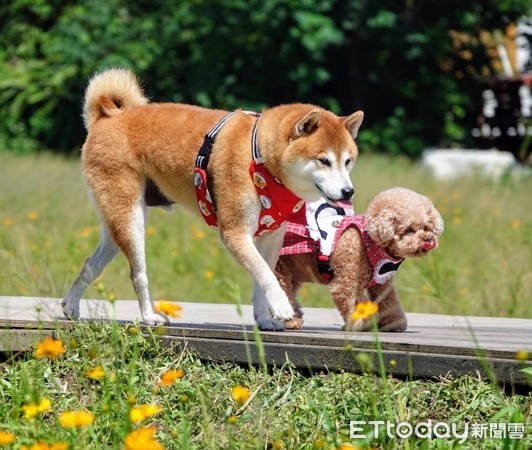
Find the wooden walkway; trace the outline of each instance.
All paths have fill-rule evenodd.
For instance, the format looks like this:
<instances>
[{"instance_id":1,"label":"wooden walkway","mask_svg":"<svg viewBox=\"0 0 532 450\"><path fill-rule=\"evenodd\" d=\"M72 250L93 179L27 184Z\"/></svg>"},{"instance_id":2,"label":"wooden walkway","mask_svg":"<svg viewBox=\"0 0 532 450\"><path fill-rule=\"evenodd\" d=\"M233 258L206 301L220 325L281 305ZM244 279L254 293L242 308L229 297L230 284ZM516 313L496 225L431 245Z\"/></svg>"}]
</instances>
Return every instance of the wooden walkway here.
<instances>
[{"instance_id":1,"label":"wooden walkway","mask_svg":"<svg viewBox=\"0 0 532 450\"><path fill-rule=\"evenodd\" d=\"M479 374L487 379L492 373L499 382L509 384L526 384L527 380L520 369L532 365L530 359L526 362L516 361L516 352L524 350L532 356L532 320L477 317L461 317L421 314L408 314L409 327L406 333L377 333L387 373L399 376L432 377L448 375ZM374 332L345 333L340 330L342 320L335 309L305 308L305 326L301 331L267 332L260 333L265 359L268 364L283 365L288 359L297 367L312 370L344 370L360 372L361 368L357 362L356 355L362 352L373 356L375 371L377 367L377 338ZM183 308L182 319L173 319L170 326L165 328L159 337L168 345L185 345L205 360L260 363L260 355L254 342L252 306L243 305L239 315L236 305L195 303L180 303ZM28 349L45 334L51 334L58 328L72 323L63 319L59 298L0 297L0 351L16 351ZM123 322L139 320L137 301L123 300L111 304L102 300L82 300L81 314L83 319L109 320L115 318Z\"/></svg>"}]
</instances>

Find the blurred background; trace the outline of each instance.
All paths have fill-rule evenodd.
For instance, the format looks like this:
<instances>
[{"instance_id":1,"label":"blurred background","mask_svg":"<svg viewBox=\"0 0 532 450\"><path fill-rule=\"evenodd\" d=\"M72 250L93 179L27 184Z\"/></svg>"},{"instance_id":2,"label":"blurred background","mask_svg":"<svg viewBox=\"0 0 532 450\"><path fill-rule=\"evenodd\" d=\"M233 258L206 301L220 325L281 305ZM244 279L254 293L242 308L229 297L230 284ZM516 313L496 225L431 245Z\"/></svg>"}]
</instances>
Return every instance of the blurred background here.
<instances>
[{"instance_id":1,"label":"blurred background","mask_svg":"<svg viewBox=\"0 0 532 450\"><path fill-rule=\"evenodd\" d=\"M502 147L525 161L531 146L523 147L524 128L517 126L524 115L531 116L530 91L519 93L526 73L531 74L530 46L532 37L529 0L484 0L479 2L458 0L173 0L162 1L88 0L14 0L0 5L0 147L17 152L45 149L63 153L78 152L85 135L79 118L83 93L90 75L109 66L130 67L142 80L152 101L179 101L226 109L243 108L259 110L265 106L298 101L314 103L344 115L360 108L366 112L365 129L359 137L363 149L417 157L428 146ZM483 104L488 88L499 101L494 107L505 129L492 133L484 127Z\"/></svg>"},{"instance_id":2,"label":"blurred background","mask_svg":"<svg viewBox=\"0 0 532 450\"><path fill-rule=\"evenodd\" d=\"M530 0L201 0L133 1L14 0L0 4L0 295L62 296L98 240L98 220L86 196L80 174L79 153L86 134L81 121L82 98L90 75L111 66L129 67L138 74L151 101L187 102L215 108L255 110L286 102L311 102L343 116L361 108L366 115L358 140L360 155L354 174L357 212L361 212L378 191L400 184L430 196L443 214L447 226L439 249L427 257L404 264L397 281L406 311L532 317L532 225L530 157L532 135L530 82L532 25ZM179 214L153 213L147 228L149 273L154 297L180 301L235 301L235 297L250 298L250 280L221 247L216 237L195 215L179 210ZM428 149L472 149L481 154L510 154L511 164L487 179L474 173L458 178L437 176L419 165L423 153ZM120 257L89 290L86 297L134 298L125 261ZM310 285L301 292L303 305L333 306L326 289ZM454 175L457 165L447 171Z\"/></svg>"}]
</instances>

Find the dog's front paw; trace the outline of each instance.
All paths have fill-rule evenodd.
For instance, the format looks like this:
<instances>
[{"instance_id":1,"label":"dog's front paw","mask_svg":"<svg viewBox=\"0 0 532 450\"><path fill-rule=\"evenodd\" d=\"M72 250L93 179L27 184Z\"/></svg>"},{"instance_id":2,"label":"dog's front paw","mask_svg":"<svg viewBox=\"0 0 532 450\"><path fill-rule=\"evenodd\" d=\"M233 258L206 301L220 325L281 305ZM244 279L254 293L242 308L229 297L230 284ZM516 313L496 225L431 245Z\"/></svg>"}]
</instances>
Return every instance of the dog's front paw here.
<instances>
[{"instance_id":1,"label":"dog's front paw","mask_svg":"<svg viewBox=\"0 0 532 450\"><path fill-rule=\"evenodd\" d=\"M67 299L63 299L61 303L63 313L66 319L71 320L78 320L80 316L80 312L79 307L80 306L76 307L70 302Z\"/></svg>"},{"instance_id":2,"label":"dog's front paw","mask_svg":"<svg viewBox=\"0 0 532 450\"><path fill-rule=\"evenodd\" d=\"M266 317L264 318L257 318L256 321L258 328L262 331L284 331L285 327L285 326L284 322L278 321L270 317Z\"/></svg>"},{"instance_id":3,"label":"dog's front paw","mask_svg":"<svg viewBox=\"0 0 532 450\"><path fill-rule=\"evenodd\" d=\"M284 321L292 319L294 315L294 312L290 303L287 298L283 292L283 296L279 298L273 302L269 302L269 307L271 314L273 318L280 321Z\"/></svg>"},{"instance_id":4,"label":"dog's front paw","mask_svg":"<svg viewBox=\"0 0 532 450\"><path fill-rule=\"evenodd\" d=\"M152 314L146 314L142 316L142 319L144 323L149 326L165 326L170 324L170 323L169 319L165 316L161 314L158 314L154 313Z\"/></svg>"}]
</instances>

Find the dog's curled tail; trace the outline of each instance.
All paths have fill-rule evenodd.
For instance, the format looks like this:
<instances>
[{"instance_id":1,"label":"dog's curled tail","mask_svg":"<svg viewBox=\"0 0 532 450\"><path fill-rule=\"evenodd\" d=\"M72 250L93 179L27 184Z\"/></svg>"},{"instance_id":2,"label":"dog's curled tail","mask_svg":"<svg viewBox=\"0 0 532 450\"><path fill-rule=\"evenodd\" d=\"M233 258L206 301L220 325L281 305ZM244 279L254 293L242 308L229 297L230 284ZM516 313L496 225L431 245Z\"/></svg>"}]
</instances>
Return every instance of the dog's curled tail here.
<instances>
[{"instance_id":1,"label":"dog's curled tail","mask_svg":"<svg viewBox=\"0 0 532 450\"><path fill-rule=\"evenodd\" d=\"M95 74L90 80L85 93L83 108L83 119L87 132L95 122L102 117L111 117L120 113L125 109L146 105L149 101L145 96L138 80L134 73L129 70L120 68L113 68L100 73Z\"/></svg>"}]
</instances>

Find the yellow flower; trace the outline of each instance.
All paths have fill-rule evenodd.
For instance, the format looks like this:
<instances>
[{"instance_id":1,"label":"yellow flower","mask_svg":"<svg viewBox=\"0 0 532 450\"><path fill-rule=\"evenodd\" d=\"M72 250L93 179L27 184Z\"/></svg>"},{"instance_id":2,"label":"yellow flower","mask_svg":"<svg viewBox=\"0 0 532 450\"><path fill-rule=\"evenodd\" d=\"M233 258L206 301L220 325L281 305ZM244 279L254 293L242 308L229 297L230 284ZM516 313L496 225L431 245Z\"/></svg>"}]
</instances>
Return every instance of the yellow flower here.
<instances>
[{"instance_id":1,"label":"yellow flower","mask_svg":"<svg viewBox=\"0 0 532 450\"><path fill-rule=\"evenodd\" d=\"M210 280L214 278L214 272L212 270L208 270L204 272L204 275L207 280Z\"/></svg>"},{"instance_id":2,"label":"yellow flower","mask_svg":"<svg viewBox=\"0 0 532 450\"><path fill-rule=\"evenodd\" d=\"M159 385L164 386L169 386L173 384L176 380L183 378L185 372L181 369L177 370L168 370L162 374L161 378L159 382Z\"/></svg>"},{"instance_id":3,"label":"yellow flower","mask_svg":"<svg viewBox=\"0 0 532 450\"><path fill-rule=\"evenodd\" d=\"M199 230L194 233L194 235L195 239L199 240L204 239L206 235L205 231Z\"/></svg>"},{"instance_id":4,"label":"yellow flower","mask_svg":"<svg viewBox=\"0 0 532 450\"><path fill-rule=\"evenodd\" d=\"M37 415L48 412L50 411L51 403L50 399L44 397L37 403L33 403L27 404L22 406L22 410L26 419L31 419L36 417Z\"/></svg>"},{"instance_id":5,"label":"yellow flower","mask_svg":"<svg viewBox=\"0 0 532 450\"><path fill-rule=\"evenodd\" d=\"M178 304L170 301L160 300L155 303L155 309L160 313L176 318L181 318L181 313L182 307Z\"/></svg>"},{"instance_id":6,"label":"yellow flower","mask_svg":"<svg viewBox=\"0 0 532 450\"><path fill-rule=\"evenodd\" d=\"M529 354L527 350L520 350L516 352L515 359L519 361L527 361L529 357Z\"/></svg>"},{"instance_id":7,"label":"yellow flower","mask_svg":"<svg viewBox=\"0 0 532 450\"><path fill-rule=\"evenodd\" d=\"M155 432L155 427L152 426L148 427L140 428L131 432L126 436L125 441L125 450L164 450L163 445L156 440L153 436Z\"/></svg>"},{"instance_id":8,"label":"yellow flower","mask_svg":"<svg viewBox=\"0 0 532 450\"><path fill-rule=\"evenodd\" d=\"M235 402L241 405L245 403L249 398L250 394L250 390L247 388L239 385L237 386L236 386L231 389L232 394L232 398L236 401Z\"/></svg>"},{"instance_id":9,"label":"yellow flower","mask_svg":"<svg viewBox=\"0 0 532 450\"><path fill-rule=\"evenodd\" d=\"M521 225L522 224L520 219L514 219L513 221L512 219L511 226L510 224L511 229L515 231L520 229Z\"/></svg>"},{"instance_id":10,"label":"yellow flower","mask_svg":"<svg viewBox=\"0 0 532 450\"><path fill-rule=\"evenodd\" d=\"M66 428L89 426L93 424L94 420L94 415L88 411L82 410L75 411L68 411L60 414L59 419L60 425Z\"/></svg>"},{"instance_id":11,"label":"yellow flower","mask_svg":"<svg viewBox=\"0 0 532 450\"><path fill-rule=\"evenodd\" d=\"M227 418L227 422L230 424L236 424L238 420L238 417L234 415L232 415Z\"/></svg>"},{"instance_id":12,"label":"yellow flower","mask_svg":"<svg viewBox=\"0 0 532 450\"><path fill-rule=\"evenodd\" d=\"M32 221L34 221L38 219L39 215L39 213L35 211L31 211L28 215L28 219Z\"/></svg>"},{"instance_id":13,"label":"yellow flower","mask_svg":"<svg viewBox=\"0 0 532 450\"><path fill-rule=\"evenodd\" d=\"M21 450L66 450L69 448L69 444L65 442L59 442L48 445L48 444L42 441L40 441L28 447L26 446L21 446Z\"/></svg>"},{"instance_id":14,"label":"yellow flower","mask_svg":"<svg viewBox=\"0 0 532 450\"><path fill-rule=\"evenodd\" d=\"M105 377L106 373L103 368L99 365L85 372L85 376L89 378L97 380L102 378Z\"/></svg>"},{"instance_id":15,"label":"yellow flower","mask_svg":"<svg viewBox=\"0 0 532 450\"><path fill-rule=\"evenodd\" d=\"M462 217L457 215L455 216L453 216L451 220L453 224L458 225L460 225L463 221Z\"/></svg>"},{"instance_id":16,"label":"yellow flower","mask_svg":"<svg viewBox=\"0 0 532 450\"><path fill-rule=\"evenodd\" d=\"M340 447L339 446L339 450L360 450L360 448L353 445L354 444L346 443L342 443Z\"/></svg>"},{"instance_id":17,"label":"yellow flower","mask_svg":"<svg viewBox=\"0 0 532 450\"><path fill-rule=\"evenodd\" d=\"M156 228L152 226L148 226L146 229L146 234L147 236L151 236L155 234L156 230Z\"/></svg>"},{"instance_id":18,"label":"yellow flower","mask_svg":"<svg viewBox=\"0 0 532 450\"><path fill-rule=\"evenodd\" d=\"M367 302L357 302L356 308L352 315L352 320L355 321L360 319L367 320L377 313L379 308L377 304L368 300Z\"/></svg>"},{"instance_id":19,"label":"yellow flower","mask_svg":"<svg viewBox=\"0 0 532 450\"><path fill-rule=\"evenodd\" d=\"M11 227L13 224L13 220L10 218L4 218L3 221L3 225L6 227Z\"/></svg>"},{"instance_id":20,"label":"yellow flower","mask_svg":"<svg viewBox=\"0 0 532 450\"><path fill-rule=\"evenodd\" d=\"M0 445L9 444L13 443L15 439L15 437L14 433L8 432L1 430L0 431Z\"/></svg>"},{"instance_id":21,"label":"yellow flower","mask_svg":"<svg viewBox=\"0 0 532 450\"><path fill-rule=\"evenodd\" d=\"M34 354L37 358L42 358L46 357L52 359L53 359L62 354L66 351L62 340L58 339L56 340L49 336L46 336L37 346L37 348Z\"/></svg>"},{"instance_id":22,"label":"yellow flower","mask_svg":"<svg viewBox=\"0 0 532 450\"><path fill-rule=\"evenodd\" d=\"M131 408L129 415L130 421L134 423L138 423L144 420L152 417L161 412L163 410L160 406L153 404L146 404Z\"/></svg>"},{"instance_id":23,"label":"yellow flower","mask_svg":"<svg viewBox=\"0 0 532 450\"><path fill-rule=\"evenodd\" d=\"M463 297L467 295L468 293L468 289L467 287L463 287L465 288L461 288L458 292L458 295L461 297Z\"/></svg>"}]
</instances>

